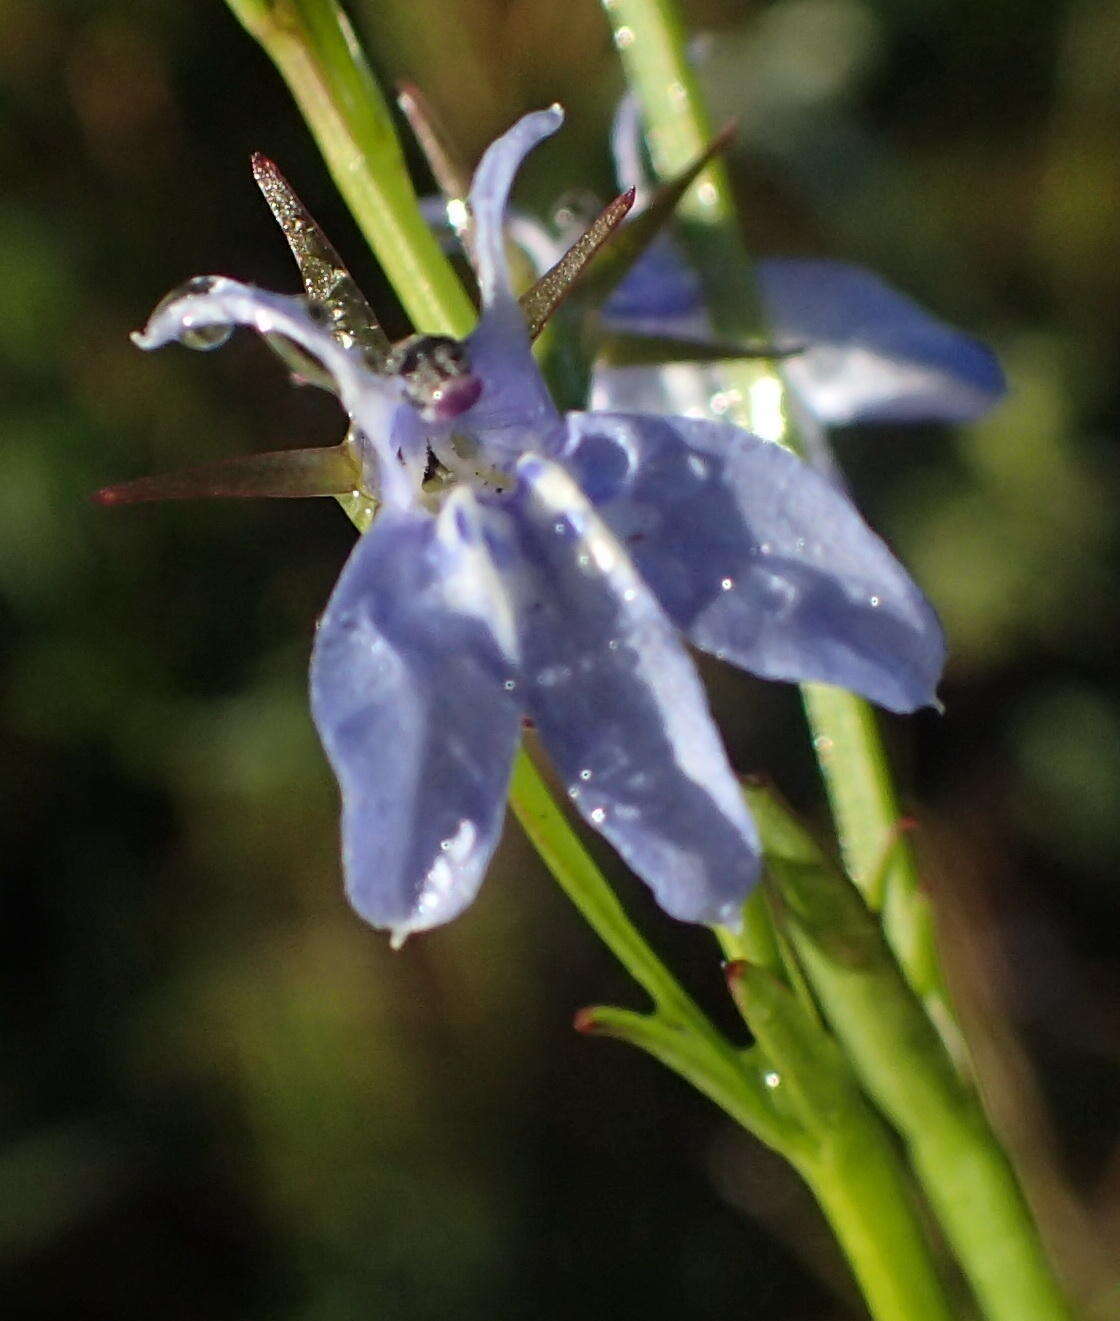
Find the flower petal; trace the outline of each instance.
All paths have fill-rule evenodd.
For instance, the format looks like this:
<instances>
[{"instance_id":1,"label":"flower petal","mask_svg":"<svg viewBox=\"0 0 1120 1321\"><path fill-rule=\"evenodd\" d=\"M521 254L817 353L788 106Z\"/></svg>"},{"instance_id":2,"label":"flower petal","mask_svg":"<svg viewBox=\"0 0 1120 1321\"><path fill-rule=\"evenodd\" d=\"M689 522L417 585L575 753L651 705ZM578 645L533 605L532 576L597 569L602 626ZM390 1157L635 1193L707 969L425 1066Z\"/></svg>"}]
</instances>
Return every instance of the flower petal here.
<instances>
[{"instance_id":1,"label":"flower petal","mask_svg":"<svg viewBox=\"0 0 1120 1321\"><path fill-rule=\"evenodd\" d=\"M470 195L470 204L475 226L475 256L483 306L487 307L500 299L513 297L505 253L505 213L512 182L526 155L542 140L556 131L563 122L563 111L557 104L547 109L527 114L487 148L474 175Z\"/></svg>"},{"instance_id":2,"label":"flower petal","mask_svg":"<svg viewBox=\"0 0 1120 1321\"><path fill-rule=\"evenodd\" d=\"M729 425L696 420L635 415L569 414L565 461L671 617L698 646L766 678L813 680L850 688L896 712L936 703L935 688L944 662L944 640L936 615L915 584L843 493L789 452Z\"/></svg>"},{"instance_id":3,"label":"flower petal","mask_svg":"<svg viewBox=\"0 0 1120 1321\"><path fill-rule=\"evenodd\" d=\"M816 260L774 259L758 263L757 278L775 339L807 344L806 352L790 358L783 368L789 382L816 416L827 425L866 422L902 423L927 421L960 422L976 418L996 403L1005 391L1005 382L994 355L984 345L946 325L869 271L849 264Z\"/></svg>"},{"instance_id":4,"label":"flower petal","mask_svg":"<svg viewBox=\"0 0 1120 1321\"><path fill-rule=\"evenodd\" d=\"M393 378L371 373L360 351L340 345L328 329L316 320L304 298L268 292L224 277L198 277L165 298L155 310L143 332L133 333L133 341L144 350L156 349L177 338L191 347L218 347L235 325L249 326L263 336L279 336L291 341L319 361L335 382L340 402L376 457L376 472L370 475L370 483L386 502L403 506L412 500L415 486L396 455L403 436L409 433L401 414L399 383Z\"/></svg>"},{"instance_id":5,"label":"flower petal","mask_svg":"<svg viewBox=\"0 0 1120 1321\"><path fill-rule=\"evenodd\" d=\"M738 922L739 907L758 874L758 840L711 717L699 678L674 629L619 544L562 468L530 455L518 464L519 487L511 503L523 560L518 576L524 699L574 803L653 890L660 906L676 918L696 922Z\"/></svg>"},{"instance_id":6,"label":"flower petal","mask_svg":"<svg viewBox=\"0 0 1120 1321\"><path fill-rule=\"evenodd\" d=\"M473 900L501 831L509 774L519 729L519 713L508 690L515 661L512 616L483 542L480 507L467 490L451 494L437 518L420 510L385 509L356 546L331 597L316 638L310 671L313 717L341 787L343 863L348 894L356 910L374 926L393 928L395 941L450 920Z\"/></svg>"},{"instance_id":7,"label":"flower petal","mask_svg":"<svg viewBox=\"0 0 1120 1321\"><path fill-rule=\"evenodd\" d=\"M507 200L514 176L529 151L563 124L563 111L557 106L526 115L485 151L472 183L470 202L475 224L475 258L484 311L478 325L466 342L473 372L485 383L479 401L458 420L456 429L476 436L486 462L498 467L507 466L526 450L554 451L562 441L561 420L532 356L530 339L523 315L513 294L505 253Z\"/></svg>"}]
</instances>

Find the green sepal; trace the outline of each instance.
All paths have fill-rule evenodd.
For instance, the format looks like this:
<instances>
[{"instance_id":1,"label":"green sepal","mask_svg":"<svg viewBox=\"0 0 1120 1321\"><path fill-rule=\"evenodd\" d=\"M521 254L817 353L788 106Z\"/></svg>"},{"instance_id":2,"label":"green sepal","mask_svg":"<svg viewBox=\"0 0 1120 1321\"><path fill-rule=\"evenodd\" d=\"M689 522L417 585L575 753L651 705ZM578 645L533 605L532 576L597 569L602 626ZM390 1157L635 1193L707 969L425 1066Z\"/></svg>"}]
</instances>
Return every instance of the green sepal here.
<instances>
[{"instance_id":1,"label":"green sepal","mask_svg":"<svg viewBox=\"0 0 1120 1321\"><path fill-rule=\"evenodd\" d=\"M598 361L605 366L655 366L678 362L723 362L755 359L776 360L796 355L804 350L804 345L783 346L756 340L739 343L719 342L677 337L634 335L617 332L599 334L596 341Z\"/></svg>"},{"instance_id":2,"label":"green sepal","mask_svg":"<svg viewBox=\"0 0 1120 1321\"><path fill-rule=\"evenodd\" d=\"M617 287L670 221L685 194L708 164L728 146L734 135L736 125L729 122L685 168L655 190L648 202L629 224L620 231L609 249L602 255L585 281L585 294L597 305L601 305Z\"/></svg>"},{"instance_id":3,"label":"green sepal","mask_svg":"<svg viewBox=\"0 0 1120 1321\"><path fill-rule=\"evenodd\" d=\"M742 960L728 964L725 970L730 991L753 1035L774 1065L774 1073L763 1080L774 1093L785 1093L798 1120L807 1131L819 1136L831 1133L862 1100L851 1073L834 1040L775 973Z\"/></svg>"},{"instance_id":4,"label":"green sepal","mask_svg":"<svg viewBox=\"0 0 1120 1321\"><path fill-rule=\"evenodd\" d=\"M204 498L229 498L343 496L359 490L361 483L361 469L350 444L301 449L239 456L189 468L177 473L150 475L102 489L92 497L97 503L108 505L154 501Z\"/></svg>"}]
</instances>

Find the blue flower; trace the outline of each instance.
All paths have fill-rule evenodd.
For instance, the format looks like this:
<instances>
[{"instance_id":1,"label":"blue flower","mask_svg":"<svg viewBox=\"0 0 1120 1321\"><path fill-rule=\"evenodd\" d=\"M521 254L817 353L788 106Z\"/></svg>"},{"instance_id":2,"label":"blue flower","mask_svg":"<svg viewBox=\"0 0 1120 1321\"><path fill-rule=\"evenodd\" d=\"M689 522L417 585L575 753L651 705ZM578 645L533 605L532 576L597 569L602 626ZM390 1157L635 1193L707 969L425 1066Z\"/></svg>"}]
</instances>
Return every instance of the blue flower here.
<instances>
[{"instance_id":1,"label":"blue flower","mask_svg":"<svg viewBox=\"0 0 1120 1321\"><path fill-rule=\"evenodd\" d=\"M814 456L817 429L859 423L965 422L980 416L1002 398L1006 385L996 358L986 346L942 322L874 274L855 265L816 259L775 258L759 260L754 270L770 336L779 345L801 346L781 364L796 418ZM602 323L607 329L640 335L707 341L714 339L698 275L685 264L670 239L657 239L602 310ZM596 366L589 406L704 417L728 405L725 374L718 363L681 362L658 366ZM650 195L642 155L637 102L629 93L619 104L611 139L619 185L636 187L638 211ZM536 261L551 264L555 247L541 227L519 216L517 234Z\"/></svg>"},{"instance_id":2,"label":"blue flower","mask_svg":"<svg viewBox=\"0 0 1120 1321\"><path fill-rule=\"evenodd\" d=\"M932 702L945 651L940 628L924 597L843 495L788 452L725 424L676 418L556 411L534 363L528 332L512 291L504 253L505 210L512 180L525 154L562 123L556 107L525 117L485 152L470 193L483 316L463 346L440 340L427 358L397 354L391 371L374 371L358 348L341 344L304 301L213 276L164 301L137 342L150 349L176 338L208 343L241 324L314 358L334 381L361 465L360 485L379 497L380 511L346 563L317 631L311 666L312 714L342 791L343 866L351 902L372 925L390 928L396 940L447 921L472 902L497 842L522 716L531 718L575 806L649 885L663 909L684 921L733 923L758 872L758 841L682 638L766 677L843 684L898 712Z\"/></svg>"}]
</instances>

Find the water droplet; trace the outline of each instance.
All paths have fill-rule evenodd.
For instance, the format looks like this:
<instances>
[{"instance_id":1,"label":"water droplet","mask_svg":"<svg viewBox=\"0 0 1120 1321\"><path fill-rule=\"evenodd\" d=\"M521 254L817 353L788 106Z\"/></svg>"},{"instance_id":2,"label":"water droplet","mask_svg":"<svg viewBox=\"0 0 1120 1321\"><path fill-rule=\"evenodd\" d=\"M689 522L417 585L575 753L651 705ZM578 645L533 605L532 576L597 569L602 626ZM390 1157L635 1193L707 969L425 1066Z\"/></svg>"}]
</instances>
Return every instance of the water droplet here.
<instances>
[{"instance_id":1,"label":"water droplet","mask_svg":"<svg viewBox=\"0 0 1120 1321\"><path fill-rule=\"evenodd\" d=\"M232 335L234 329L227 325L205 325L193 326L188 318L182 320L182 329L179 335L180 342L186 347L197 350L206 351L218 348L228 342Z\"/></svg>"},{"instance_id":2,"label":"water droplet","mask_svg":"<svg viewBox=\"0 0 1120 1321\"><path fill-rule=\"evenodd\" d=\"M831 737L824 735L817 735L813 740L813 746L816 752L822 755L826 755L832 751L834 745Z\"/></svg>"},{"instance_id":3,"label":"water droplet","mask_svg":"<svg viewBox=\"0 0 1120 1321\"><path fill-rule=\"evenodd\" d=\"M577 562L580 568L586 568L591 564L591 556L584 551L577 556Z\"/></svg>"},{"instance_id":4,"label":"water droplet","mask_svg":"<svg viewBox=\"0 0 1120 1321\"><path fill-rule=\"evenodd\" d=\"M553 531L558 535L564 535L567 529L567 526L565 522L561 520L557 520L553 525Z\"/></svg>"},{"instance_id":5,"label":"water droplet","mask_svg":"<svg viewBox=\"0 0 1120 1321\"><path fill-rule=\"evenodd\" d=\"M633 588L626 588L623 593L623 599L627 602L631 602L637 597L637 591Z\"/></svg>"},{"instance_id":6,"label":"water droplet","mask_svg":"<svg viewBox=\"0 0 1120 1321\"><path fill-rule=\"evenodd\" d=\"M763 1080L766 1086L771 1089L777 1088L781 1082L780 1074L772 1070L765 1073Z\"/></svg>"},{"instance_id":7,"label":"water droplet","mask_svg":"<svg viewBox=\"0 0 1120 1321\"><path fill-rule=\"evenodd\" d=\"M771 545L767 541L759 544L759 553L763 555L767 555L771 553Z\"/></svg>"},{"instance_id":8,"label":"water droplet","mask_svg":"<svg viewBox=\"0 0 1120 1321\"><path fill-rule=\"evenodd\" d=\"M580 770L579 775L580 780L586 782L592 778L592 771L588 768L584 768Z\"/></svg>"},{"instance_id":9,"label":"water droplet","mask_svg":"<svg viewBox=\"0 0 1120 1321\"><path fill-rule=\"evenodd\" d=\"M720 585L722 590L726 591L730 591L735 585L734 579L730 577L724 577L721 581Z\"/></svg>"},{"instance_id":10,"label":"water droplet","mask_svg":"<svg viewBox=\"0 0 1120 1321\"><path fill-rule=\"evenodd\" d=\"M570 786L567 791L570 799L576 801L580 797L581 791L580 787L576 785Z\"/></svg>"},{"instance_id":11,"label":"water droplet","mask_svg":"<svg viewBox=\"0 0 1120 1321\"><path fill-rule=\"evenodd\" d=\"M616 651L620 648L620 643L618 639L613 639L608 640L608 650L612 651Z\"/></svg>"},{"instance_id":12,"label":"water droplet","mask_svg":"<svg viewBox=\"0 0 1120 1321\"><path fill-rule=\"evenodd\" d=\"M800 552L805 550L806 545L806 538L798 537L795 542L795 550Z\"/></svg>"},{"instance_id":13,"label":"water droplet","mask_svg":"<svg viewBox=\"0 0 1120 1321\"><path fill-rule=\"evenodd\" d=\"M606 812L604 808L600 807L596 807L589 814L590 820L595 824L601 824L606 818Z\"/></svg>"},{"instance_id":14,"label":"water droplet","mask_svg":"<svg viewBox=\"0 0 1120 1321\"><path fill-rule=\"evenodd\" d=\"M702 458L694 454L690 454L687 461L690 470L697 478L702 479L708 475L708 465Z\"/></svg>"},{"instance_id":15,"label":"water droplet","mask_svg":"<svg viewBox=\"0 0 1120 1321\"><path fill-rule=\"evenodd\" d=\"M632 46L635 39L634 31L629 26L620 26L614 33L614 43L619 50L624 50Z\"/></svg>"},{"instance_id":16,"label":"water droplet","mask_svg":"<svg viewBox=\"0 0 1120 1321\"><path fill-rule=\"evenodd\" d=\"M506 679L503 684L504 691L511 692L516 689L516 681L512 679Z\"/></svg>"},{"instance_id":17,"label":"water droplet","mask_svg":"<svg viewBox=\"0 0 1120 1321\"><path fill-rule=\"evenodd\" d=\"M871 595L869 598L869 603L872 608L877 608L881 603L880 597L876 595Z\"/></svg>"},{"instance_id":18,"label":"water droplet","mask_svg":"<svg viewBox=\"0 0 1120 1321\"><path fill-rule=\"evenodd\" d=\"M697 197L701 204L705 206L713 206L719 197L715 186L709 181L705 181L697 188Z\"/></svg>"}]
</instances>

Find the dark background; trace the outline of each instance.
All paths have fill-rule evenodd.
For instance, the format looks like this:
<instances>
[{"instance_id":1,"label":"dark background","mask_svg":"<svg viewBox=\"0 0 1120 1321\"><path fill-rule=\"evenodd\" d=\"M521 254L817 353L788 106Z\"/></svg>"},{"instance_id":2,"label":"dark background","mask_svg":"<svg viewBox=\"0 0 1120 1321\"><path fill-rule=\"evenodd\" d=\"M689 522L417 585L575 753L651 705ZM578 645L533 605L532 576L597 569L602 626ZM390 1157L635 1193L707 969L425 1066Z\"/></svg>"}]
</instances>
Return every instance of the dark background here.
<instances>
[{"instance_id":1,"label":"dark background","mask_svg":"<svg viewBox=\"0 0 1120 1321\"><path fill-rule=\"evenodd\" d=\"M641 1002L511 829L480 900L462 920L395 953L345 907L336 864L336 796L306 712L305 672L312 627L353 538L332 501L94 509L85 496L104 483L225 454L336 440L339 420L325 397L287 389L277 362L248 336L216 355L139 354L126 338L168 288L202 271L293 289L286 250L247 172L252 149L277 157L399 334L405 328L272 69L217 0L0 1L0 850L5 880L0 956L0 1290L7 1317L174 1321L650 1317L823 1321L860 1315L826 1236L792 1174L674 1078L623 1046L576 1037L570 1015L589 1001ZM704 73L717 119L742 118L733 165L753 248L863 260L999 350L1013 386L1009 401L979 426L845 433L836 443L857 495L942 611L953 647L944 719L928 713L888 729L987 1092L1066 1276L1099 1318L1120 1314L1109 1258L1120 1247L1120 1003L1117 958L1120 732L1115 595L1120 239L1120 7L1111 0L795 0L697 3L686 8L713 40ZM560 99L569 124L527 169L519 197L545 214L569 188L611 188L604 134L621 81L603 17L593 0L353 0L350 9L384 76L419 81L472 155L522 111ZM793 693L711 666L706 673L738 767L771 772L801 809L819 818L822 804ZM635 886L626 895L715 1013L725 1015L707 937L658 919Z\"/></svg>"}]
</instances>

